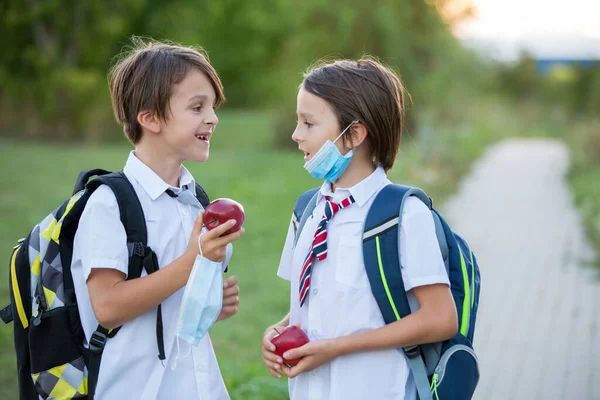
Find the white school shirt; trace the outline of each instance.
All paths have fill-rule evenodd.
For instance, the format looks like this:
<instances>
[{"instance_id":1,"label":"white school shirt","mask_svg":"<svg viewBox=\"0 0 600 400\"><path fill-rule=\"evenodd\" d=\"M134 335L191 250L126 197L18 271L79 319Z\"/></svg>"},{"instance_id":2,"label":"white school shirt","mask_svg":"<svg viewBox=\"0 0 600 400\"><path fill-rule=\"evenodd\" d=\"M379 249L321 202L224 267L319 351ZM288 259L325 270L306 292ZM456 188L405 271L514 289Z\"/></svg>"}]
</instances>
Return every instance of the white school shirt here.
<instances>
[{"instance_id":1,"label":"white school shirt","mask_svg":"<svg viewBox=\"0 0 600 400\"><path fill-rule=\"evenodd\" d=\"M371 291L363 260L362 249L362 231L367 212L378 192L390 183L382 167L378 167L372 174L350 189L338 188L333 194L329 184L324 183L320 190L317 205L305 225L295 248L293 247L294 231L290 224L279 267L278 276L291 281L290 312L290 324L300 323L311 341L336 338L382 327L386 325ZM345 355L288 381L290 400L347 400L352 399L391 400L416 399L416 387L404 354L396 349L386 349ZM418 286L440 283L450 285L436 237L433 219L430 210L419 200L411 196L404 204L399 242L402 260L402 275L411 310L417 311L418 303L411 289ZM324 196L330 196L337 203L349 195L353 196L356 203L339 211L328 223L328 251L327 258L314 264L312 270L309 296L302 308L299 303L299 274L315 231L323 213L325 204Z\"/></svg>"},{"instance_id":2,"label":"white school shirt","mask_svg":"<svg viewBox=\"0 0 600 400\"><path fill-rule=\"evenodd\" d=\"M229 399L208 334L204 336L196 348L183 341L179 341L180 351L175 370L171 369L177 352L175 336L175 326L184 290L183 288L162 302L162 316L166 359L162 363L159 359L156 331L156 308L124 324L114 338L108 339L102 357L95 398L99 400L108 399L199 399L222 400ZM81 321L87 342L98 325L90 301L86 280L93 268L112 268L127 274L128 256L126 234L122 224L116 199L111 189L103 185L92 194L84 210L75 236L72 264L73 277ZM148 244L156 254L161 269L183 254L186 249L196 215L193 208L170 197L164 190L171 188L176 194L183 190L195 190L195 181L187 169L181 166L180 188L171 187L146 165L136 157L132 150L123 171L136 191L144 212L148 237ZM222 265L226 266L231 255L231 247L228 247L228 256Z\"/></svg>"}]
</instances>

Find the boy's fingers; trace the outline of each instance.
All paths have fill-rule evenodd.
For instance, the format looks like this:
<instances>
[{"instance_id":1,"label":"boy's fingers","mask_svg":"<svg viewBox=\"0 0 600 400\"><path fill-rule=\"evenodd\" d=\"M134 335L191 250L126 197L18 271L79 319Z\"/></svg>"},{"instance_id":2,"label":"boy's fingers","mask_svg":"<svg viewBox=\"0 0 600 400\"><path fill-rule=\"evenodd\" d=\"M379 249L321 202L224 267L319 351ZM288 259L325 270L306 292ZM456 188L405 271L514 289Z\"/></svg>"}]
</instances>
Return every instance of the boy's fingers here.
<instances>
[{"instance_id":1,"label":"boy's fingers","mask_svg":"<svg viewBox=\"0 0 600 400\"><path fill-rule=\"evenodd\" d=\"M271 352L275 351L276 348L275 347L270 340L273 335L270 335L270 333L264 337L262 342L264 349L269 350L267 351Z\"/></svg>"},{"instance_id":2,"label":"boy's fingers","mask_svg":"<svg viewBox=\"0 0 600 400\"><path fill-rule=\"evenodd\" d=\"M208 240L215 240L221 236L223 234L229 229L235 225L235 220L229 220L222 224L211 230L208 230L204 235L205 239Z\"/></svg>"},{"instance_id":3,"label":"boy's fingers","mask_svg":"<svg viewBox=\"0 0 600 400\"><path fill-rule=\"evenodd\" d=\"M238 239L244 234L245 230L243 227L237 231L227 235L219 237L215 242L219 247L223 247L232 242ZM214 231L220 227L222 226L219 226L212 231Z\"/></svg>"},{"instance_id":4,"label":"boy's fingers","mask_svg":"<svg viewBox=\"0 0 600 400\"><path fill-rule=\"evenodd\" d=\"M275 377L279 379L283 376L282 375L274 369L270 368L268 368L269 373Z\"/></svg>"},{"instance_id":5,"label":"boy's fingers","mask_svg":"<svg viewBox=\"0 0 600 400\"><path fill-rule=\"evenodd\" d=\"M210 231L214 236L215 237L219 237L221 236L235 225L236 221L234 220L229 220L224 223L218 226Z\"/></svg>"},{"instance_id":6,"label":"boy's fingers","mask_svg":"<svg viewBox=\"0 0 600 400\"><path fill-rule=\"evenodd\" d=\"M310 350L308 348L307 350L308 344L303 345L303 346L286 351L283 355L284 359L296 359L301 358L309 354L310 354Z\"/></svg>"},{"instance_id":7,"label":"boy's fingers","mask_svg":"<svg viewBox=\"0 0 600 400\"><path fill-rule=\"evenodd\" d=\"M280 365L283 363L283 359L276 354L270 351L263 349L263 360L276 364Z\"/></svg>"},{"instance_id":8,"label":"boy's fingers","mask_svg":"<svg viewBox=\"0 0 600 400\"><path fill-rule=\"evenodd\" d=\"M203 222L203 216L204 212L202 211L201 210L198 214L198 216L195 221L194 224L193 231L199 234L202 230Z\"/></svg>"},{"instance_id":9,"label":"boy's fingers","mask_svg":"<svg viewBox=\"0 0 600 400\"><path fill-rule=\"evenodd\" d=\"M224 297L233 296L237 296L239 293L239 288L236 284L236 286L229 287L223 290L223 295Z\"/></svg>"},{"instance_id":10,"label":"boy's fingers","mask_svg":"<svg viewBox=\"0 0 600 400\"><path fill-rule=\"evenodd\" d=\"M298 359L314 353L315 351L313 347L313 342L309 342L299 347L286 351L283 355L284 359Z\"/></svg>"},{"instance_id":11,"label":"boy's fingers","mask_svg":"<svg viewBox=\"0 0 600 400\"><path fill-rule=\"evenodd\" d=\"M223 303L222 305L223 307L235 305L239 304L240 300L239 301L239 297L235 296L230 296L232 297L226 297L223 299Z\"/></svg>"},{"instance_id":12,"label":"boy's fingers","mask_svg":"<svg viewBox=\"0 0 600 400\"><path fill-rule=\"evenodd\" d=\"M238 283L238 280L236 276L235 275L226 279L223 283L223 289L234 286Z\"/></svg>"},{"instance_id":13,"label":"boy's fingers","mask_svg":"<svg viewBox=\"0 0 600 400\"><path fill-rule=\"evenodd\" d=\"M237 313L238 311L238 306L236 305L229 305L227 306L223 306L221 312L227 314L231 316Z\"/></svg>"},{"instance_id":14,"label":"boy's fingers","mask_svg":"<svg viewBox=\"0 0 600 400\"><path fill-rule=\"evenodd\" d=\"M285 365L282 365L282 372L287 376L290 378L294 378L302 371L297 370L298 368L297 366L292 368L289 367Z\"/></svg>"}]
</instances>

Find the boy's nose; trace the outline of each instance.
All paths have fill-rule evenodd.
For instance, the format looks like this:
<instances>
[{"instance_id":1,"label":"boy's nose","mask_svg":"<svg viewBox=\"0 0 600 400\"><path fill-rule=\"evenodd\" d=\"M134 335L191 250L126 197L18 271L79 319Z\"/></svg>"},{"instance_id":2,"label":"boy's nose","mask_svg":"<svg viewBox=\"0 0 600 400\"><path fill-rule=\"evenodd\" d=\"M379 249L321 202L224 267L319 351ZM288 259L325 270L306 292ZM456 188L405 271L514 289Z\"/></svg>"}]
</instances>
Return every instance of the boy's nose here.
<instances>
[{"instance_id":1,"label":"boy's nose","mask_svg":"<svg viewBox=\"0 0 600 400\"><path fill-rule=\"evenodd\" d=\"M214 109L211 109L210 113L209 114L204 121L205 124L215 126L219 123L219 120L216 114Z\"/></svg>"},{"instance_id":2,"label":"boy's nose","mask_svg":"<svg viewBox=\"0 0 600 400\"><path fill-rule=\"evenodd\" d=\"M299 144L300 141L300 136L298 132L298 129L295 129L291 136L292 140Z\"/></svg>"}]
</instances>

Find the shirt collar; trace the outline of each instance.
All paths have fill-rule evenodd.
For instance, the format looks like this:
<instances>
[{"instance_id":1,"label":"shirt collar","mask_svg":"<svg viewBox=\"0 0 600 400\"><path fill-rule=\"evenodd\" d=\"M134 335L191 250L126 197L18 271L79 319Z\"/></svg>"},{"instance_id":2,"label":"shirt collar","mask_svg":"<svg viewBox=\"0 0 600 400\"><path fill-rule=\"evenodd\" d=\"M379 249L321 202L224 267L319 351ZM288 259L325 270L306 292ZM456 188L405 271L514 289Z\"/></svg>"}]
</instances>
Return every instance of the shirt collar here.
<instances>
[{"instance_id":1,"label":"shirt collar","mask_svg":"<svg viewBox=\"0 0 600 400\"><path fill-rule=\"evenodd\" d=\"M195 195L195 180L189 171L182 165L179 180L180 187L176 188L172 187L161 179L152 169L136 157L135 151L131 151L124 168L124 172L135 179L147 193L152 200L155 200L168 189L172 190L177 194L187 187Z\"/></svg>"},{"instance_id":2,"label":"shirt collar","mask_svg":"<svg viewBox=\"0 0 600 400\"><path fill-rule=\"evenodd\" d=\"M329 182L325 181L321 187L317 199L318 203L324 196L328 196L332 197L334 201L338 202L349 195L352 195L356 203L361 207L377 192L380 187L386 183L387 179L385 171L381 165L379 165L374 172L358 183L350 188L336 188L335 194L331 189L331 185Z\"/></svg>"}]
</instances>

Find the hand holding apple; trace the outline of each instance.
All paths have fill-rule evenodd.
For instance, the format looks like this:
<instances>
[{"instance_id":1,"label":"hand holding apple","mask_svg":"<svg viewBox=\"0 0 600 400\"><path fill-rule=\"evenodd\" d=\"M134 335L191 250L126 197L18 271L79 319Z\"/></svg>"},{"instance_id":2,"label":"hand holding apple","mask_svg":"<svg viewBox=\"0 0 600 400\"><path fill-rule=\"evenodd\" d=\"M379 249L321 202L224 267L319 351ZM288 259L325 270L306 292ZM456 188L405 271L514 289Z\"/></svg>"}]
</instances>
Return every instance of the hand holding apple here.
<instances>
[{"instance_id":1,"label":"hand holding apple","mask_svg":"<svg viewBox=\"0 0 600 400\"><path fill-rule=\"evenodd\" d=\"M228 230L233 229L237 222L231 219L227 220L209 231L204 231L205 226L204 221L204 213L200 212L194 223L185 253L188 258L190 269L194 259L199 255L212 261L217 262L221 262L225 260L227 252L227 245L238 239L243 235L245 231L243 227L230 234L226 234Z\"/></svg>"},{"instance_id":2,"label":"hand holding apple","mask_svg":"<svg viewBox=\"0 0 600 400\"><path fill-rule=\"evenodd\" d=\"M279 334L279 332L284 330L289 324L289 314L284 320L279 322L279 323L269 327L265 330L261 344L262 360L270 374L279 379L282 379L281 371L283 362L283 358L275 353L276 346L271 341L273 337Z\"/></svg>"},{"instance_id":3,"label":"hand holding apple","mask_svg":"<svg viewBox=\"0 0 600 400\"><path fill-rule=\"evenodd\" d=\"M241 227L245 219L244 207L239 203L231 199L225 198L220 198L212 201L206 208L204 214L204 224L209 231L224 223L232 219L236 221L235 225L223 235L227 235L238 231Z\"/></svg>"},{"instance_id":4,"label":"hand holding apple","mask_svg":"<svg viewBox=\"0 0 600 400\"><path fill-rule=\"evenodd\" d=\"M283 355L286 351L303 346L310 341L308 337L301 328L295 325L290 325L271 339L271 343L276 346L274 353L281 357L284 361L284 362L288 367L297 365L300 359L284 359Z\"/></svg>"},{"instance_id":5,"label":"hand holding apple","mask_svg":"<svg viewBox=\"0 0 600 400\"><path fill-rule=\"evenodd\" d=\"M343 338L327 339L311 341L300 347L295 349L288 350L284 355L284 360L293 359L298 359L297 364L291 366L283 365L281 371L290 378L294 378L303 373L312 371L321 366L330 362L344 353L342 342Z\"/></svg>"}]
</instances>

